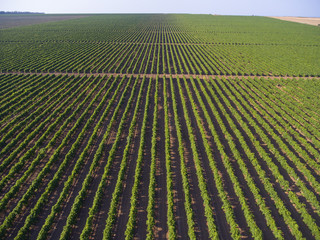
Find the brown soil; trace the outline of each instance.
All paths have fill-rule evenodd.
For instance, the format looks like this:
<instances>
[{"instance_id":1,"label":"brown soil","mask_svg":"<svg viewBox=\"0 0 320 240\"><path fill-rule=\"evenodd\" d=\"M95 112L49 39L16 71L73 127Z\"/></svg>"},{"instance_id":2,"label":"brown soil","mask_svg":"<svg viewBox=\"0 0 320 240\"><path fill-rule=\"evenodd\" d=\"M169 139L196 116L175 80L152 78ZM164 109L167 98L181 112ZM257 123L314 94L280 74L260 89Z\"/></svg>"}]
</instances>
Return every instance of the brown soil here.
<instances>
[{"instance_id":1,"label":"brown soil","mask_svg":"<svg viewBox=\"0 0 320 240\"><path fill-rule=\"evenodd\" d=\"M205 120L203 113L204 109L201 109L199 102L197 99L193 89L191 83L189 83L191 92L194 98L199 110L199 114L202 120L202 123L204 127L209 144L211 146L214 159L221 178L222 177L224 185L224 189L228 197L228 199L233 209L235 214L236 220L242 233L242 237L246 238L250 237L245 235L249 230L239 201L237 196L234 191L233 184L225 168L220 155L214 139L212 137L208 123ZM225 217L222 207L222 201L218 196L218 191L214 184L208 184L208 190L211 196L212 200L215 205L216 218L216 222L219 233L222 239L226 239L230 238L229 231L230 233L230 228ZM224 135L217 121L211 111L211 109L206 100L200 88L199 84L195 81L196 86L200 94L214 125L217 132L221 137L219 138L228 150L227 143L224 137ZM214 177L208 161L207 156L203 162L205 171L206 179L208 179L208 183L214 182ZM201 148L205 151L204 147ZM200 134L198 137L201 138ZM190 108L191 111L191 105Z\"/></svg>"},{"instance_id":2,"label":"brown soil","mask_svg":"<svg viewBox=\"0 0 320 240\"><path fill-rule=\"evenodd\" d=\"M189 185L192 208L194 214L195 230L196 237L200 239L209 239L208 227L206 221L203 203L203 201L199 187L198 179L196 173L195 165L191 148L191 144L189 138L188 131L185 118L184 117L183 108L178 88L176 81L173 81L176 95L177 107L177 112L179 117L179 121L181 125L181 130L184 147L185 160L188 176Z\"/></svg>"},{"instance_id":3,"label":"brown soil","mask_svg":"<svg viewBox=\"0 0 320 240\"><path fill-rule=\"evenodd\" d=\"M17 156L15 159L16 161L12 161L8 166L1 174L3 176L7 174L11 168L12 164L13 166L19 158L19 157L23 156L26 151L32 147L33 147L36 142L42 135L47 129L56 119L55 118L50 121L43 127L45 128L40 129L40 131ZM63 123L64 118L56 127L49 135L46 139L41 145L42 146L46 146L49 141L53 136L56 130L57 131ZM30 166L31 162L27 161L17 174L15 175L15 179L19 178L19 176L22 176L24 168L25 170ZM65 136L67 131L70 130L70 126L69 128L64 129L64 133L61 134L60 139L64 136ZM6 185L6 189L8 189L13 185L9 181ZM57 105L53 105L55 110L57 108L61 105L59 104L55 104ZM61 114L68 105L67 105L58 113ZM15 145L18 146L22 141L23 143L23 138ZM73 111L69 111L71 112L67 115L65 119L72 114ZM44 118L52 117L49 112L48 116L44 116ZM38 148L35 152L35 155L37 155L39 150ZM53 153L53 149L51 149L51 153ZM62 102L67 99L64 99L60 102ZM74 99L69 100L73 102ZM56 103L50 103L51 105ZM4 192L7 192L3 188ZM75 107L74 110L77 106L77 103ZM51 155L50 153L47 155ZM68 97L67 95L66 98Z\"/></svg>"},{"instance_id":4,"label":"brown soil","mask_svg":"<svg viewBox=\"0 0 320 240\"><path fill-rule=\"evenodd\" d=\"M271 139L273 144L278 148L282 155L286 160L289 165L296 173L299 177L301 181L303 181L307 188L313 192L320 202L320 197L313 188L308 180L292 161L279 147L277 143L273 139L265 129L264 131L266 135L268 135L269 139ZM306 164L305 165L312 175L319 181L320 179L318 173L315 169L311 168L305 161L302 156L301 156L294 151L296 150L291 147L291 146L285 139L281 137L283 135L276 131L276 129L274 129L273 125L266 120L266 121L276 134L282 138L283 141L291 151L302 162ZM284 169L280 166L279 165L279 169L282 175L285 176L292 186L296 187L295 183L292 183L292 177L288 175ZM299 144L303 151L304 149L311 159L316 159L316 157L311 155L307 151L304 147L295 137L291 135L291 136L298 146ZM242 96L251 106L253 110L254 108L256 112L257 111L260 116L264 115L257 109L252 105L251 101L244 96L242 94ZM251 96L253 100L255 98L250 95L255 92L253 91L249 93L244 89L243 89L247 94L247 96ZM273 156L273 152L272 154L267 147L263 147L265 148L267 152L269 152L270 156ZM264 106L256 100L256 104L259 104L261 108L262 107ZM257 126L258 126L263 129L261 125L256 121ZM250 114L252 110L245 110ZM266 109L267 113L272 117L272 116ZM255 131L252 128L252 130L255 134L256 135ZM278 124L282 127L283 127L279 122ZM259 137L259 141L264 142L260 139ZM262 142L262 146L264 146L263 144ZM309 207L310 209L313 207ZM246 109L244 106L243 107Z\"/></svg>"},{"instance_id":5,"label":"brown soil","mask_svg":"<svg viewBox=\"0 0 320 240\"><path fill-rule=\"evenodd\" d=\"M244 157L244 159L251 175L252 175L256 185L259 189L260 193L265 201L267 206L272 212L277 220L282 218L277 211L272 200L269 195L266 191L253 165L248 161L246 161L247 157ZM263 160L259 155L259 154L251 142L247 135L242 129L235 118L232 116L231 118L241 132L245 139L252 152L255 153L255 157L259 160L263 170L266 171L266 175L270 178L269 180L274 184L274 188L280 188L279 184L274 178L270 170ZM264 234L266 238L273 238L273 235L265 222L264 217L260 212L259 208L256 207L254 202L250 204L253 206L254 212L258 216L257 219L258 226L262 229ZM283 224L283 220L276 222L280 224L282 230L285 234L285 236L292 236L288 230L287 225ZM240 152L242 156L246 156L246 153L240 145L236 136L233 135L234 140L237 145L237 148ZM246 191L246 188L243 188L245 193L249 194L248 199L252 199L254 198L251 193ZM253 129L250 129L256 137L258 135ZM232 103L234 108L236 108L236 104ZM239 111L237 112L241 115ZM225 95L227 98L229 97ZM235 174L238 175L240 174ZM232 130L231 133L232 134Z\"/></svg>"},{"instance_id":6,"label":"brown soil","mask_svg":"<svg viewBox=\"0 0 320 240\"><path fill-rule=\"evenodd\" d=\"M271 17L274 18L279 19L281 20L295 22L311 25L318 26L320 23L320 18L301 17Z\"/></svg>"},{"instance_id":7,"label":"brown soil","mask_svg":"<svg viewBox=\"0 0 320 240\"><path fill-rule=\"evenodd\" d=\"M139 103L139 107L137 116L137 120L134 133L133 139L131 143L130 152L127 162L127 167L125 176L123 180L123 186L121 195L119 200L118 211L118 217L115 223L113 234L115 236L119 239L124 239L126 235L124 235L127 223L129 218L130 208L130 204L132 189L134 182L136 164L136 160L138 156L138 151L140 142L141 134L141 130L143 119L144 109L146 101L147 87L149 83L149 79L146 79L142 94L141 102Z\"/></svg>"},{"instance_id":8,"label":"brown soil","mask_svg":"<svg viewBox=\"0 0 320 240\"><path fill-rule=\"evenodd\" d=\"M273 183L274 188L277 192L280 197L284 198L284 202L289 201L288 197L284 191L280 186L278 182L274 177L268 166L266 164L259 156L259 154L252 144L247 136L246 141L259 160L260 164L269 177L271 182ZM264 146L262 140L251 127L251 130L264 147L270 156L271 156L278 166L281 174L290 182L290 186L292 186L292 190L296 189L296 185L292 181L290 177L287 172L283 169L279 163L278 164L275 155L268 148ZM265 199L268 199L268 193L264 190L264 186L259 180L258 176L250 162L246 162L247 166L252 174L256 175L254 178L256 185L260 190L260 192ZM298 212L291 205L288 207L291 212L293 217L299 224L305 234L311 236L309 230L306 225L302 221ZM278 144L275 142L266 130L264 130L260 123L254 119L257 125L258 126L263 129L265 134L268 135L268 138L271 139L273 145L277 148L279 148ZM246 136L246 134L238 124L232 115L233 120L239 129L242 133L242 135ZM273 204L269 199L268 201L271 209L273 208ZM281 219L283 218L279 215L280 219L276 218L278 223L279 221L282 225ZM286 155L282 154L283 157L287 158L289 164L290 160ZM286 233L287 229L285 224L283 229ZM235 103L232 103L234 108L236 109ZM242 148L239 145L238 148L241 151ZM245 155L245 151L242 151L242 154ZM242 114L237 110L240 115ZM246 111L250 114L249 110ZM242 115L242 118L246 120ZM250 196L249 199L253 199ZM256 213L258 211L253 211ZM276 134L279 135L281 134Z\"/></svg>"},{"instance_id":9,"label":"brown soil","mask_svg":"<svg viewBox=\"0 0 320 240\"><path fill-rule=\"evenodd\" d=\"M154 231L155 238L162 239L166 238L168 229L167 228L167 203L166 198L167 194L166 181L166 173L165 150L165 144L164 121L164 110L163 106L164 102L163 93L163 87L164 81L159 77L159 86L158 93L159 91L158 100L158 128L157 135L158 133L157 146L156 169L155 178L156 182L155 191L155 203L154 207L155 227L155 233Z\"/></svg>"},{"instance_id":10,"label":"brown soil","mask_svg":"<svg viewBox=\"0 0 320 240\"><path fill-rule=\"evenodd\" d=\"M125 123L119 144L117 148L116 154L110 169L109 177L108 177L106 186L103 193L103 200L100 204L96 216L93 220L93 232L90 236L94 239L102 239L103 232L108 215L108 211L117 179L121 161L123 156L123 151L126 144L126 140L129 129L130 123L132 120L134 108L134 103L137 97L138 90L135 91L133 101L128 114L126 123ZM122 110L119 113L115 124L113 136L109 140L108 147L104 152L105 156L102 158L107 160L109 149L111 149L114 143L118 127L125 108L127 104L123 104ZM88 212L87 208L91 208L96 188L98 187L95 187L85 200L83 209L80 210L85 214L79 215L79 219L83 218L86 219ZM102 169L97 172L95 181L97 181L96 185L98 184L101 178L100 177L103 173L105 162ZM74 231L74 238L76 240L84 226L81 220L79 230ZM130 94L128 93L125 98L124 103L128 99ZM132 81L130 85L133 85ZM136 86L139 87L139 85Z\"/></svg>"},{"instance_id":11,"label":"brown soil","mask_svg":"<svg viewBox=\"0 0 320 240\"><path fill-rule=\"evenodd\" d=\"M149 103L149 107L147 120L146 131L144 151L143 162L141 168L141 174L138 193L138 198L136 218L136 222L134 238L137 239L146 239L147 229L146 223L147 221L147 216L148 196L148 192L150 177L151 154L152 134L152 130L154 106L154 102L155 84L152 84ZM150 81L154 81L154 79L150 79Z\"/></svg>"},{"instance_id":12,"label":"brown soil","mask_svg":"<svg viewBox=\"0 0 320 240\"><path fill-rule=\"evenodd\" d=\"M57 170L61 162L64 158L67 153L81 131L85 123L89 118L93 112L94 106L88 113L83 122L75 132L75 136L68 144L68 146L61 151L58 161L53 164L50 171L43 180L42 185L38 188L37 193L28 201L30 202L23 212L25 218L29 211L33 207L36 202L32 200L39 198L42 193L49 182L52 178L54 174ZM88 134L84 138L74 157L70 162L68 166L65 170L66 174L60 179L60 183L65 181L68 176L71 172L74 164L75 164L74 160L78 159L79 155L87 144L87 142L93 130L94 124L88 130ZM23 187L19 192L19 196L14 199L15 202L27 189L30 185L32 181L37 175L49 159L50 155L44 159L40 165L32 175L27 179L26 183ZM56 191L60 192L63 185L61 183ZM54 199L59 196L53 192L52 196ZM15 225L15 229L18 230L20 225L18 223ZM11 200L9 207L14 206L15 205ZM101 96L99 101L99 102L102 98ZM53 150L50 152L53 153ZM95 120L99 119L99 117ZM22 224L22 222L19 223Z\"/></svg>"},{"instance_id":13,"label":"brown soil","mask_svg":"<svg viewBox=\"0 0 320 240\"><path fill-rule=\"evenodd\" d=\"M104 148L103 154L99 163L94 172L92 182L91 180L89 190L83 201L82 205L79 211L71 232L70 237L72 239L78 239L85 224L88 216L89 209L92 205L93 200L104 170L104 166L108 158L108 154L111 149L116 134L120 121L120 120L114 122L112 129L114 129L109 136L106 146ZM108 125L114 110L118 103L121 94L119 94L116 99L113 108L111 108L106 119L105 119L93 149L88 157L88 164L85 170L79 176L82 180L74 187L75 191L72 191L71 199L66 201L65 213L61 214L62 218L58 219L56 223L57 229L51 234L52 238L55 238L59 236L65 223L66 218L69 213L75 198L81 188L82 182L88 171L91 163L99 145L102 140L102 137ZM123 113L125 105L120 110L118 114L119 120ZM127 83L124 83L121 87L122 91ZM113 95L110 93L110 97Z\"/></svg>"},{"instance_id":14,"label":"brown soil","mask_svg":"<svg viewBox=\"0 0 320 240\"><path fill-rule=\"evenodd\" d=\"M69 191L69 195L66 200L62 205L60 214L58 219L55 219L53 226L55 230L50 234L55 234L59 235L61 232L63 226L64 225L60 223L64 223L67 217L76 196L81 188L82 183L87 174L94 155L102 139L103 134L105 131L110 119L113 112L114 108L111 108L109 113L107 117L104 121L103 127L98 131L98 136L95 138L94 143L90 150L81 170L80 171L76 180L73 184ZM42 214L42 218L40 220L40 227L44 223L45 219L49 213L48 210L51 209L51 204L53 204L57 201L52 201L52 203L48 204ZM96 124L102 115L103 109L98 115L93 126ZM39 232L35 231L33 236L36 236ZM112 93L110 93L110 98L112 97ZM104 103L107 104L108 100ZM88 134L89 138L91 134ZM115 103L114 107L117 105ZM71 167L70 171L73 169ZM92 193L90 191L88 194ZM85 220L85 218L82 219ZM117 103L117 98L116 101ZM41 229L36 229L37 230Z\"/></svg>"},{"instance_id":15,"label":"brown soil","mask_svg":"<svg viewBox=\"0 0 320 240\"><path fill-rule=\"evenodd\" d=\"M183 188L181 172L181 168L180 164L181 160L178 149L179 145L178 141L177 136L174 119L174 113L172 103L171 88L170 84L166 84L169 86L167 88L168 96L167 100L168 104L169 129L170 137L170 148L172 179L173 183L174 201L174 212L176 224L177 235L179 239L184 239L188 234L187 229L188 231L187 218L184 205L185 197ZM168 79L166 83L169 83Z\"/></svg>"},{"instance_id":16,"label":"brown soil","mask_svg":"<svg viewBox=\"0 0 320 240\"><path fill-rule=\"evenodd\" d=\"M151 91L141 176L139 186L134 239L146 239L146 228L151 151L153 108L158 107L158 118L155 197L154 213L155 221L154 234L156 239L164 239L168 237L167 215L167 185L166 178L163 83L167 85L167 99L169 119L170 148L174 201L174 212L176 232L179 239L186 239L188 235L187 217L184 204L185 198L182 182L180 156L178 150L179 145L176 132L171 89L176 93L176 101L184 151L184 160L186 165L196 237L200 239L209 239L209 233L192 150L181 99L185 100L199 158L202 173L206 182L209 200L220 239L231 239L230 230L219 194L215 184L215 177L211 169L204 142L194 111L199 112L200 122L204 129L204 136L208 141L219 175L222 179L223 188L233 209L235 221L239 225L241 238L251 239L252 235L233 185L217 146L217 139L213 138L203 111L207 112L217 133L238 182L257 226L263 231L264 238L270 239L274 237L252 193L235 157L235 153L228 141L230 136L238 151L254 183L277 225L285 237L293 238L292 234L265 187L248 155L251 151L274 189L297 224L304 237L314 239L299 210L289 199L288 190L295 193L306 210L319 227L320 217L296 184L297 180L292 178L276 158L281 155L310 191L320 200L320 197L312 185L294 163L291 156L285 152L290 151L300 162L307 164L303 155L293 148L283 135L285 124L290 124L291 116L287 111L284 119L279 121L271 113L272 104L263 101L263 90L251 88L247 81L233 81L238 76L227 76L228 82L217 80L206 86L207 77L222 77L215 75L193 75L173 74L173 78L187 76L186 83L180 80L182 96L180 96L177 79L173 79L173 86L170 85L168 74L147 74L138 113L134 136L131 141L129 156L118 207L118 212L112 230L114 239L123 239L130 208L130 200L133 183L146 98L147 84L152 83ZM134 81L139 81L131 104L103 192L103 197L93 221L93 230L89 239L102 239L110 204L115 187L134 109L142 79L140 74L140 79L132 81L128 89L131 89ZM127 76L114 103L103 122L84 162L67 196L55 218L48 237L54 239L59 238L76 197L89 170L91 163L117 105L124 87L128 81ZM71 230L71 239L78 239L83 229L110 152L115 140L121 118L130 94L127 92L104 148L102 157L94 171L93 178ZM50 193L47 203L38 213L36 221L32 223L27 238L35 239L62 190L79 156L86 146L95 127L114 92L114 88L104 103L103 107L89 128L80 145L63 174L58 184ZM14 238L30 212L52 178L85 124L110 86L109 83L61 153L58 160L52 165L50 172L46 174L41 185L14 220L13 227L8 228L6 237ZM37 175L74 124L75 119L64 131L45 157L8 204L8 209L0 213L1 224L21 198ZM272 162L278 166L280 173L290 185L290 189L283 189L259 151L259 144L270 157ZM289 133L292 138L306 153L309 158L315 157L303 143L299 142L299 138L305 138L303 132L297 131L298 135ZM6 192L28 167L33 157L26 164L2 192ZM159 104L154 106L155 76L159 76ZM269 127L278 136L288 149L284 151L280 143L276 141L274 135L268 131ZM21 153L29 149L45 130L44 128ZM320 180L319 172L307 166L316 181ZM223 132L223 128L216 119L216 114L220 115L227 132ZM200 82L195 81L195 89L189 80L191 76L200 78ZM250 139L250 134L242 126L246 124L257 142ZM263 134L271 141L272 149L266 146ZM200 102L196 95L197 89L204 104L204 109L200 107ZM195 110L187 93L188 86L196 108ZM272 103L280 107L284 104L280 98ZM208 93L208 102L200 87L201 82L204 86L204 91ZM138 74L108 74L103 75L138 76ZM210 107L209 99L217 109L215 113ZM264 122L256 120L254 113L258 114ZM224 114L223 109L230 115L230 123ZM105 80L95 90L94 95L100 90ZM308 127L308 115L302 115L306 120L305 127ZM320 153L320 149L314 144L310 146ZM89 103L83 106L77 117L82 113ZM86 74L54 73L81 76ZM47 144L53 134L49 135L43 145ZM241 145L242 137L248 146ZM239 130L240 138L235 132L235 128ZM281 110L275 109L276 113L281 115ZM259 128L264 132L260 137ZM213 96L208 89L213 88ZM4 171L2 177L8 172ZM292 122L298 126L298 122ZM63 123L59 123L56 129Z\"/></svg>"}]
</instances>

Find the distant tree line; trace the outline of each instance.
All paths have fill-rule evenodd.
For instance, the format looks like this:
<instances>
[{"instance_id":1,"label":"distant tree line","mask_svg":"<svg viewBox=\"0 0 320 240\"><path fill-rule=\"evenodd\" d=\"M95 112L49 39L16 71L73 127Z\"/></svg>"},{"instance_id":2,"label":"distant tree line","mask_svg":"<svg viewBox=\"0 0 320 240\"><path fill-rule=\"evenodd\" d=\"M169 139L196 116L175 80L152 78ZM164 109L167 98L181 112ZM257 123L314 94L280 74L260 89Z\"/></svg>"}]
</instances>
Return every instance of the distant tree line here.
<instances>
[{"instance_id":1,"label":"distant tree line","mask_svg":"<svg viewBox=\"0 0 320 240\"><path fill-rule=\"evenodd\" d=\"M0 11L0 14L46 14L42 12L27 12L13 11Z\"/></svg>"}]
</instances>

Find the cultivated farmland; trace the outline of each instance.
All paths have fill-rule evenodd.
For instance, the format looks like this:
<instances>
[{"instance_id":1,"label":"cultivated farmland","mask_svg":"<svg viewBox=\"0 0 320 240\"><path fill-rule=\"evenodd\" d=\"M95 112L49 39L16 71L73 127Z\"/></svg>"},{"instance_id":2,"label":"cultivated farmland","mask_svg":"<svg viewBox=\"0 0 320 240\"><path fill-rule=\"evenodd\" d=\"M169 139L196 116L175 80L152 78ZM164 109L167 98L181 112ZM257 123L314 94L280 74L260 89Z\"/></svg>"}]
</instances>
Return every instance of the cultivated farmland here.
<instances>
[{"instance_id":1,"label":"cultivated farmland","mask_svg":"<svg viewBox=\"0 0 320 240\"><path fill-rule=\"evenodd\" d=\"M141 15L94 15L78 18L9 28L0 30L0 177L0 239L6 239L283 239L320 239L320 51L318 27L261 17L145 14Z\"/></svg>"}]
</instances>

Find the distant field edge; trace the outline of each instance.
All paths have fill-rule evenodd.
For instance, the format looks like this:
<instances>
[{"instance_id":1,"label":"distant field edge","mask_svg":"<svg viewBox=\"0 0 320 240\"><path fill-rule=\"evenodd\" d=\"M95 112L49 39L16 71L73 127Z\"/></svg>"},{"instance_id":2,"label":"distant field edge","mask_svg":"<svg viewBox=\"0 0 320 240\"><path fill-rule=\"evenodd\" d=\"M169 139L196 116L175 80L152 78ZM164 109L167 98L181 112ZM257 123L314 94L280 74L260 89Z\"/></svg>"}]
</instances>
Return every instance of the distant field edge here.
<instances>
[{"instance_id":1,"label":"distant field edge","mask_svg":"<svg viewBox=\"0 0 320 240\"><path fill-rule=\"evenodd\" d=\"M44 23L51 22L55 22L59 21L75 19L87 17L92 16L92 14L39 14L0 14L0 29L7 29L17 27L26 26Z\"/></svg>"},{"instance_id":2,"label":"distant field edge","mask_svg":"<svg viewBox=\"0 0 320 240\"><path fill-rule=\"evenodd\" d=\"M320 17L289 17L276 17L270 16L270 18L273 18L281 20L294 22L306 24L310 25L319 26L320 24Z\"/></svg>"}]
</instances>

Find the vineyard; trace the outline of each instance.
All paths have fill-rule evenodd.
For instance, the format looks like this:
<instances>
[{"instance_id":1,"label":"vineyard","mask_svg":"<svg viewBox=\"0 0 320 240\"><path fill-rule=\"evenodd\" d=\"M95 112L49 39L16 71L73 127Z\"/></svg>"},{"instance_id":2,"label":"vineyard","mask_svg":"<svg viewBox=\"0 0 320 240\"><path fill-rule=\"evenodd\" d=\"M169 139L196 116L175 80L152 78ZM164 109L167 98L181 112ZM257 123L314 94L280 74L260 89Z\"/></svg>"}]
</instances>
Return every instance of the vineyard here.
<instances>
[{"instance_id":1,"label":"vineyard","mask_svg":"<svg viewBox=\"0 0 320 240\"><path fill-rule=\"evenodd\" d=\"M319 28L270 18L202 15L94 15L73 19L0 29L0 239L261 239L320 239L320 107Z\"/></svg>"}]
</instances>

